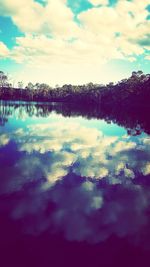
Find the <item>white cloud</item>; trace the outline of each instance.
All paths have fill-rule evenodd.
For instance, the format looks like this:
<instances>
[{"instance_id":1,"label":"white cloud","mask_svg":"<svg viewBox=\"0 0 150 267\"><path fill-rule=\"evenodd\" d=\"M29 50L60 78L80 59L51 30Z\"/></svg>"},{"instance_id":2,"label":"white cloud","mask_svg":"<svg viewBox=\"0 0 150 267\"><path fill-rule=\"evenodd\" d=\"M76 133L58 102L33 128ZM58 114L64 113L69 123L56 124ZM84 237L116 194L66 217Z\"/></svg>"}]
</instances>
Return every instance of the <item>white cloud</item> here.
<instances>
[{"instance_id":1,"label":"white cloud","mask_svg":"<svg viewBox=\"0 0 150 267\"><path fill-rule=\"evenodd\" d=\"M48 5L46 6L45 13L46 20L45 22L50 29L53 35L57 37L57 36L66 38L73 37L76 32L78 28L74 21L73 20L74 16L70 8L66 6L66 1L58 0L54 0L56 1L48 1Z\"/></svg>"},{"instance_id":2,"label":"white cloud","mask_svg":"<svg viewBox=\"0 0 150 267\"><path fill-rule=\"evenodd\" d=\"M6 16L10 16L15 24L24 32L33 31L38 31L40 28L43 21L43 13L44 9L39 3L35 2L32 0L21 0L23 1L15 0L0 0L0 14Z\"/></svg>"},{"instance_id":3,"label":"white cloud","mask_svg":"<svg viewBox=\"0 0 150 267\"><path fill-rule=\"evenodd\" d=\"M15 24L24 32L25 36L16 38L16 45L9 54L9 57L20 63L25 63L35 68L42 67L45 73L51 73L56 81L59 75L61 83L69 82L82 83L82 80L87 82L91 79L98 83L99 72L97 70L101 71L102 65L113 59L125 59L132 61L136 59L136 56L144 53L146 48L140 45L139 41L149 33L150 21L146 20L148 12L145 8L149 1L118 1L115 6L104 6L108 1L90 0L95 4L103 4L99 7L94 7L85 11L80 12L77 17L79 24L74 19L74 15L70 8L66 5L66 1L60 0L49 0L45 6L42 5L32 0L24 1L0 0L0 11L2 15L10 16ZM3 46L3 57L8 53L7 48ZM148 55L145 59L149 59ZM90 73L90 79L88 80L89 75ZM71 77L70 80L66 77ZM27 71L29 75L30 70Z\"/></svg>"},{"instance_id":4,"label":"white cloud","mask_svg":"<svg viewBox=\"0 0 150 267\"><path fill-rule=\"evenodd\" d=\"M32 0L24 0L20 1L16 0L0 0L1 7L0 8L0 15L10 16L15 24L18 26L21 31L26 33L41 34L39 33L48 34L52 34L55 36L59 35L60 37L72 36L76 30L76 25L73 21L73 14L71 10L66 6L66 1L60 0L47 1L47 3L45 7L39 3Z\"/></svg>"},{"instance_id":5,"label":"white cloud","mask_svg":"<svg viewBox=\"0 0 150 267\"><path fill-rule=\"evenodd\" d=\"M0 58L3 58L8 56L9 54L9 50L6 45L2 42L0 40Z\"/></svg>"}]
</instances>

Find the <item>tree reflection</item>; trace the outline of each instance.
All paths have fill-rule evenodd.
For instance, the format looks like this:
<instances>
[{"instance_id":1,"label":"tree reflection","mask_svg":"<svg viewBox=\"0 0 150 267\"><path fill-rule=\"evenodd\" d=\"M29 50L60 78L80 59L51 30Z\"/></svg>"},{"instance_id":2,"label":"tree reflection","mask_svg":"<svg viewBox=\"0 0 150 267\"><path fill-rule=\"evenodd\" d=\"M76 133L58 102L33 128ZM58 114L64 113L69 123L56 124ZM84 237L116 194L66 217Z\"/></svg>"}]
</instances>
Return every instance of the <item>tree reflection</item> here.
<instances>
[{"instance_id":1,"label":"tree reflection","mask_svg":"<svg viewBox=\"0 0 150 267\"><path fill-rule=\"evenodd\" d=\"M62 103L40 103L32 102L28 103L24 102L18 102L0 101L0 125L3 126L8 122L9 117L13 117L23 119L28 116L30 117L34 116L39 117L48 117L52 111L58 113L56 114L61 114L65 117L72 117L81 116L90 119L94 118L99 119L104 119L108 123L114 123L126 128L128 135L134 136L139 135L143 132L150 134L150 122L149 111L150 113L149 107L143 107L139 108L139 106L134 108L130 107L127 108L123 107L117 107L111 108L100 105L82 105Z\"/></svg>"}]
</instances>

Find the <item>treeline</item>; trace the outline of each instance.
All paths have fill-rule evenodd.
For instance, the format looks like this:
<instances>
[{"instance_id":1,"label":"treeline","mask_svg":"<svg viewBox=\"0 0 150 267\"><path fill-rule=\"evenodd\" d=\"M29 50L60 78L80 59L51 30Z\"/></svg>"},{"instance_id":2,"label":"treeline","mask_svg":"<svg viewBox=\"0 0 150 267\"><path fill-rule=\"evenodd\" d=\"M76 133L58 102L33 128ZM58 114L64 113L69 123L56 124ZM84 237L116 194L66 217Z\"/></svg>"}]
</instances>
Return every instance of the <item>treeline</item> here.
<instances>
[{"instance_id":1,"label":"treeline","mask_svg":"<svg viewBox=\"0 0 150 267\"><path fill-rule=\"evenodd\" d=\"M116 105L150 105L150 74L145 74L141 71L133 72L130 78L121 80L121 81L115 84L114 83L110 83L106 85L96 84L91 83L84 85L80 85L76 86L69 84L64 85L61 87L57 85L54 89L48 85L43 83L41 84L37 83L33 85L30 81L24 89L22 82L18 82L18 88L14 88L11 83L8 82L8 76L4 72L0 71L0 99L5 100L18 100L25 101L64 102L82 104L98 104L102 106L108 106L110 107Z\"/></svg>"}]
</instances>

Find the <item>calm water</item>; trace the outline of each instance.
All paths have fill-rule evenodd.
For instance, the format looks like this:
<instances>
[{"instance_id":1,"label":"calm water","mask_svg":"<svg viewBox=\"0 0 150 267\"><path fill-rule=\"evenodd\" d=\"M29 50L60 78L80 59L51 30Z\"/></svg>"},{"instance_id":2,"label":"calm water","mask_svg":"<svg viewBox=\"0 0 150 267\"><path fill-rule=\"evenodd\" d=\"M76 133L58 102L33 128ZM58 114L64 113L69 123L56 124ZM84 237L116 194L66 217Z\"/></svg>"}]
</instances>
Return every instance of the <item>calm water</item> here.
<instances>
[{"instance_id":1,"label":"calm water","mask_svg":"<svg viewBox=\"0 0 150 267\"><path fill-rule=\"evenodd\" d=\"M63 267L82 266L97 267L110 266L143 267L150 266L150 171L150 139L147 133L141 130L141 126L136 122L126 129L115 124L110 121L83 118L80 114L72 116L68 113L60 112L59 105L53 104L48 109L45 105L1 102L0 107L0 267L29 267ZM124 125L128 124L126 119Z\"/></svg>"}]
</instances>

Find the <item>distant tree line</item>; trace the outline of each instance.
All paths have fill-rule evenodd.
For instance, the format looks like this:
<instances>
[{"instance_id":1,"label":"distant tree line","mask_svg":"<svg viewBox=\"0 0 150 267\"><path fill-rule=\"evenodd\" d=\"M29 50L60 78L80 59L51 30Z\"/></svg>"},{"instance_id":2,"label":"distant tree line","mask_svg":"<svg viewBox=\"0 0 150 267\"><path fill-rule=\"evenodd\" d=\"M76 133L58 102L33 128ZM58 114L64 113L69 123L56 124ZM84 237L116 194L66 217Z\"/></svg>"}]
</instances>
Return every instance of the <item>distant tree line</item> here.
<instances>
[{"instance_id":1,"label":"distant tree line","mask_svg":"<svg viewBox=\"0 0 150 267\"><path fill-rule=\"evenodd\" d=\"M27 86L23 88L23 82L18 82L18 88L14 88L11 83L9 83L8 75L7 75L2 71L0 71L0 99L7 100L13 100L45 102L64 102L80 104L98 104L102 106L108 106L110 107L116 105L150 105L150 74L145 74L141 71L133 72L130 78L121 80L117 83L110 83L106 85L89 83L85 85L76 85L66 84L62 86L57 86L53 88L48 85L44 83L34 83L29 82Z\"/></svg>"}]
</instances>

